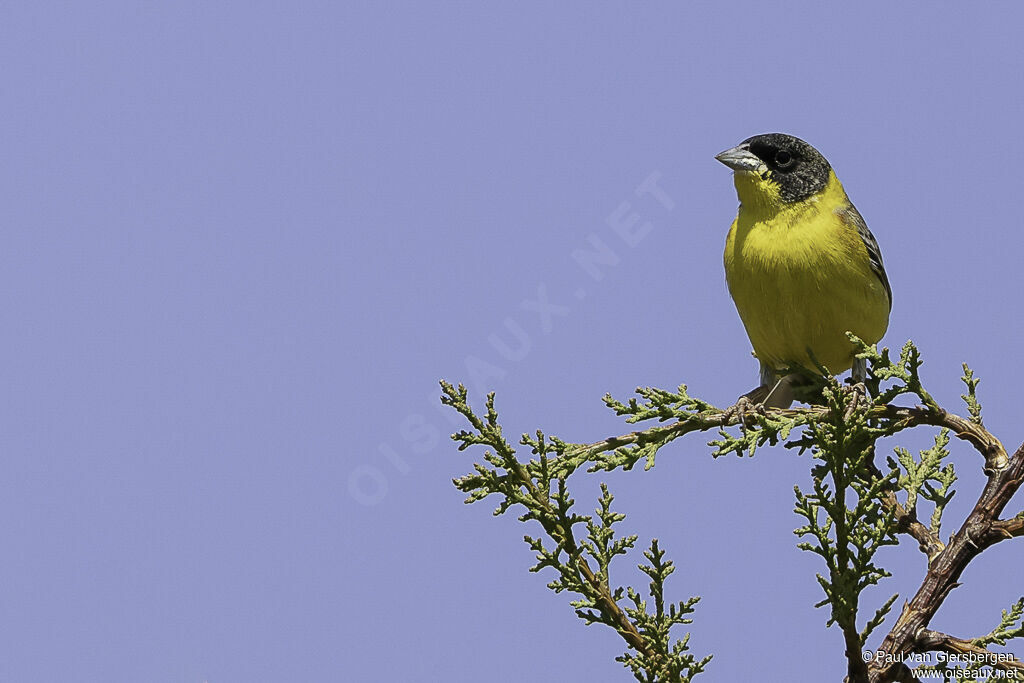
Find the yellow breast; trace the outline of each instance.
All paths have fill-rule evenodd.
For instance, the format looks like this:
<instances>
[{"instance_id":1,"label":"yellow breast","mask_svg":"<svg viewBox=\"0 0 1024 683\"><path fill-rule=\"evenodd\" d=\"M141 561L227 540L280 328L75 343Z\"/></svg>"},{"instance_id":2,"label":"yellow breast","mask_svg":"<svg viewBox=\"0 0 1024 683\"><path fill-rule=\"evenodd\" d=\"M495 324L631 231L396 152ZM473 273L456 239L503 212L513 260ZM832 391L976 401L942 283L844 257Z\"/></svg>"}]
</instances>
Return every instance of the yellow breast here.
<instances>
[{"instance_id":1,"label":"yellow breast","mask_svg":"<svg viewBox=\"0 0 1024 683\"><path fill-rule=\"evenodd\" d=\"M884 286L871 269L867 250L856 229L834 213L850 203L841 185L833 173L825 190L814 197L785 207L744 203L728 234L724 258L729 289L758 359L777 369L797 365L813 370L812 357L834 374L851 368L854 350L845 335L848 330L871 344L880 340L888 326L889 302Z\"/></svg>"}]
</instances>

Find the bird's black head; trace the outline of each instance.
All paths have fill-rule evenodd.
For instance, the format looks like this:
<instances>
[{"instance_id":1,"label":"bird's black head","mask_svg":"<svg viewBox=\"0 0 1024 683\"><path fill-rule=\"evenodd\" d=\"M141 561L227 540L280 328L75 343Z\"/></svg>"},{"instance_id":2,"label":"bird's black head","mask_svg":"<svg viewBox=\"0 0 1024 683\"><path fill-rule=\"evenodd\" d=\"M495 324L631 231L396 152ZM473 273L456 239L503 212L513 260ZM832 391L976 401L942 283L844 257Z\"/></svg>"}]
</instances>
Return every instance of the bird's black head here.
<instances>
[{"instance_id":1,"label":"bird's black head","mask_svg":"<svg viewBox=\"0 0 1024 683\"><path fill-rule=\"evenodd\" d=\"M762 180L772 182L778 186L779 199L786 203L801 201L822 191L829 181L831 168L827 160L813 147L805 141L790 135L779 133L770 133L754 136L745 140L739 145L718 155L718 159L737 172L759 173Z\"/></svg>"}]
</instances>

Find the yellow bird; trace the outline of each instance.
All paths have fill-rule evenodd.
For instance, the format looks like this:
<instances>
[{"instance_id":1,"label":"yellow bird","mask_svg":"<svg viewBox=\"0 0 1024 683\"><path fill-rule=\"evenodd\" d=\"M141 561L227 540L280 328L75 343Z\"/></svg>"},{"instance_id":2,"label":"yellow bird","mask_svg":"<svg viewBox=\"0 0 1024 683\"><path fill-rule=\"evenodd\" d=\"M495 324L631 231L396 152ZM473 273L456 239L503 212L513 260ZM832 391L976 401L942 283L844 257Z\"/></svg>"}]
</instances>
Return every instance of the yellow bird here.
<instances>
[{"instance_id":1,"label":"yellow bird","mask_svg":"<svg viewBox=\"0 0 1024 683\"><path fill-rule=\"evenodd\" d=\"M864 362L854 358L854 348L845 334L851 332L870 344L880 341L887 328L892 297L879 246L827 161L814 147L802 140L782 133L756 135L715 157L732 170L740 207L727 237L724 261L729 290L760 364L760 387L746 396L769 407L788 407L792 402L793 375L784 376L782 369L801 367L816 373L816 362L835 375L852 368L854 381L862 381L867 373Z\"/></svg>"}]
</instances>

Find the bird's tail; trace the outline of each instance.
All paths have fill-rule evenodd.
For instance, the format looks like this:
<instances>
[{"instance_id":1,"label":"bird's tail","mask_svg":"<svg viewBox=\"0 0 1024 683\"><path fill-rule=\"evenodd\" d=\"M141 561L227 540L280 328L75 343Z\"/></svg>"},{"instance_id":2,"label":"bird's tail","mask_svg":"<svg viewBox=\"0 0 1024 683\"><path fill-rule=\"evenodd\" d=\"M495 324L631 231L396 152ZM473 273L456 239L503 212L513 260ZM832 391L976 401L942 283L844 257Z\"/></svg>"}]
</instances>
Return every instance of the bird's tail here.
<instances>
[{"instance_id":1,"label":"bird's tail","mask_svg":"<svg viewBox=\"0 0 1024 683\"><path fill-rule=\"evenodd\" d=\"M798 375L792 374L777 378L773 385L764 385L768 392L763 401L763 406L771 408L789 408L795 399L794 391L794 387L800 378Z\"/></svg>"},{"instance_id":2,"label":"bird's tail","mask_svg":"<svg viewBox=\"0 0 1024 683\"><path fill-rule=\"evenodd\" d=\"M760 369L760 387L750 394L756 394L755 402L760 402L766 407L788 409L799 395L801 401L814 400L815 396L820 397L816 389L817 384L811 375L799 372L784 374L761 362Z\"/></svg>"}]
</instances>

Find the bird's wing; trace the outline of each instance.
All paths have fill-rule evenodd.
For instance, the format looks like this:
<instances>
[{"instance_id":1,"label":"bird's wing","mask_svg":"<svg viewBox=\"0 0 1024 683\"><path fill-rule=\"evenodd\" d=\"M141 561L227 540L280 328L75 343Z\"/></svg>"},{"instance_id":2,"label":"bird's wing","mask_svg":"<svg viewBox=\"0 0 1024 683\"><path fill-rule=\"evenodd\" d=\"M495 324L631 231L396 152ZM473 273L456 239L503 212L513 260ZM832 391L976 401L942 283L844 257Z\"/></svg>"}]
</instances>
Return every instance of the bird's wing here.
<instances>
[{"instance_id":1,"label":"bird's wing","mask_svg":"<svg viewBox=\"0 0 1024 683\"><path fill-rule=\"evenodd\" d=\"M836 215L845 223L856 230L867 250L869 258L871 269L880 280L886 291L889 303L890 311L892 304L892 291L884 268L880 249L877 242L860 213L851 203L846 206L835 211Z\"/></svg>"}]
</instances>

